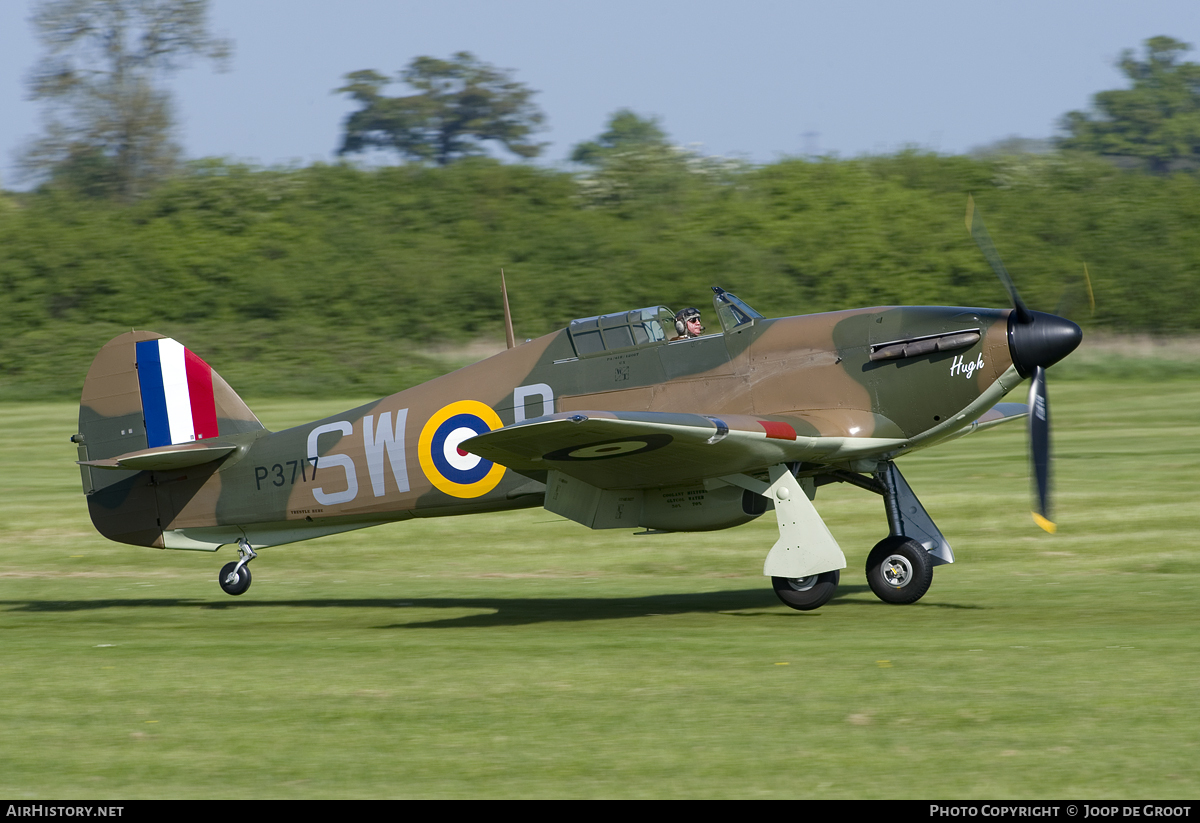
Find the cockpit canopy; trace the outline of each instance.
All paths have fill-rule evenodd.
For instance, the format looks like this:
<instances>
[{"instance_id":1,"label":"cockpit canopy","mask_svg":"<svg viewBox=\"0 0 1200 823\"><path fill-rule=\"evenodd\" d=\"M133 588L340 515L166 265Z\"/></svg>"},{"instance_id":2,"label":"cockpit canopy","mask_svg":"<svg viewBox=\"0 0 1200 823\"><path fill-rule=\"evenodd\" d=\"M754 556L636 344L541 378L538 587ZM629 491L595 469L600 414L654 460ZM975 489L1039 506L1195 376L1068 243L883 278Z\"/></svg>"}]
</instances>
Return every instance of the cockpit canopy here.
<instances>
[{"instance_id":1,"label":"cockpit canopy","mask_svg":"<svg viewBox=\"0 0 1200 823\"><path fill-rule=\"evenodd\" d=\"M667 343L678 336L675 327L675 314L668 307L659 305L617 313L577 319L571 322L567 330L577 356L585 357L608 352ZM747 327L763 316L734 295L714 286L714 305L723 333Z\"/></svg>"},{"instance_id":2,"label":"cockpit canopy","mask_svg":"<svg viewBox=\"0 0 1200 823\"><path fill-rule=\"evenodd\" d=\"M620 313L578 319L571 322L568 331L577 354L582 357L603 352L665 342L673 335L674 313L664 306L654 306Z\"/></svg>"}]
</instances>

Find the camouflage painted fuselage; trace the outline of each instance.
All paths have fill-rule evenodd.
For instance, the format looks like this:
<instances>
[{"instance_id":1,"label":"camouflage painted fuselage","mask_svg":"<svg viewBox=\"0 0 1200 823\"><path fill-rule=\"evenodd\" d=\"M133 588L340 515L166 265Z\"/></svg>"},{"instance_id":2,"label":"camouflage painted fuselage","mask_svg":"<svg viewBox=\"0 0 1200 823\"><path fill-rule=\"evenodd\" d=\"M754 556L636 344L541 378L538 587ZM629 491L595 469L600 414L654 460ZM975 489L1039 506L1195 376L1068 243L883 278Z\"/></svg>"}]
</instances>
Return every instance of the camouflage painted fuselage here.
<instances>
[{"instance_id":1,"label":"camouflage painted fuselage","mask_svg":"<svg viewBox=\"0 0 1200 823\"><path fill-rule=\"evenodd\" d=\"M99 532L114 540L144 546L211 550L245 537L254 546L269 546L402 519L547 505L547 481L578 468L594 488L629 492L637 513L592 525L687 529L723 528L752 518L739 489L704 482L736 472L756 474L781 461L802 462L799 474L835 470L868 471L879 462L961 434L1021 380L1009 351L1008 310L892 306L750 322L694 339L646 341L581 355L568 329L546 335L468 367L361 407L285 431L268 432L220 377L213 373L218 434L168 449L149 449L138 379L136 342L162 338L148 331L119 335L100 351L88 375L81 403L79 449L90 514ZM535 436L531 422L565 419L580 422L610 419L665 426L660 433L623 439L581 429L575 440ZM682 447L688 427L706 435L709 449ZM506 435L469 442L471 437L502 429ZM720 431L743 434L737 446Z\"/></svg>"}]
</instances>

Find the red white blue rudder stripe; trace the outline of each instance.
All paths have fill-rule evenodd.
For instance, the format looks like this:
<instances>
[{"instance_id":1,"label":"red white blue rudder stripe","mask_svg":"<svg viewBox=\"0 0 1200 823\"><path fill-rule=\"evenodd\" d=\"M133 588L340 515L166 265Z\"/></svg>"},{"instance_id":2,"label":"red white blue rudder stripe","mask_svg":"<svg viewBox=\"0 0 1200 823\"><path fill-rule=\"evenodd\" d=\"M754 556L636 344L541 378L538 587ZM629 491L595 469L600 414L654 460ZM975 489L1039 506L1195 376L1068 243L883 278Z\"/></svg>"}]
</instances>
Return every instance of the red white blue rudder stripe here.
<instances>
[{"instance_id":1,"label":"red white blue rudder stripe","mask_svg":"<svg viewBox=\"0 0 1200 823\"><path fill-rule=\"evenodd\" d=\"M211 367L195 354L173 339L162 338L136 342L136 356L142 405L149 447L175 445L218 436L218 429Z\"/></svg>"}]
</instances>

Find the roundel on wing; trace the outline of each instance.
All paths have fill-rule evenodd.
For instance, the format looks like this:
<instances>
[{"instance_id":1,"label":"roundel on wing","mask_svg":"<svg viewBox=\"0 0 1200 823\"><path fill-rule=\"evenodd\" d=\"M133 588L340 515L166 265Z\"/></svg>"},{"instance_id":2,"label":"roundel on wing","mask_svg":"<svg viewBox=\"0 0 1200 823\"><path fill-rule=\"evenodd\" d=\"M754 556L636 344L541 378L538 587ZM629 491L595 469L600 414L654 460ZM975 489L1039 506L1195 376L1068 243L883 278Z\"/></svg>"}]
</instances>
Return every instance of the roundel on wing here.
<instances>
[{"instance_id":1,"label":"roundel on wing","mask_svg":"<svg viewBox=\"0 0 1200 823\"><path fill-rule=\"evenodd\" d=\"M419 462L426 476L436 489L455 497L474 498L486 494L498 485L504 474L505 467L462 449L461 444L464 440L502 427L502 422L496 413L486 404L471 400L463 400L444 406L427 420L421 432L418 444Z\"/></svg>"},{"instance_id":2,"label":"roundel on wing","mask_svg":"<svg viewBox=\"0 0 1200 823\"><path fill-rule=\"evenodd\" d=\"M594 460L634 455L661 448L669 444L673 438L666 434L647 434L613 440L609 440L564 448L545 454L542 459L554 461L575 461Z\"/></svg>"}]
</instances>

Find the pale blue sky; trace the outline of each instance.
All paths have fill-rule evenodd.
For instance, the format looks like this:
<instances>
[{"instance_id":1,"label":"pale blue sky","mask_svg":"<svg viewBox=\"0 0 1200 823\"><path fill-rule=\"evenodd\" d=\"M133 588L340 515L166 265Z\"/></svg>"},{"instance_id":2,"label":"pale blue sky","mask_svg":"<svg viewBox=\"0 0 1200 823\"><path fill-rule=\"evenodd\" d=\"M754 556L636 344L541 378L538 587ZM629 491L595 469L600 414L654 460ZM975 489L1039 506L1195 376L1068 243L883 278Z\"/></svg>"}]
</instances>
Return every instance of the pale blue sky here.
<instances>
[{"instance_id":1,"label":"pale blue sky","mask_svg":"<svg viewBox=\"0 0 1200 823\"><path fill-rule=\"evenodd\" d=\"M545 164L562 163L575 143L594 137L618 107L657 117L675 142L759 162L812 151L845 155L890 152L911 144L944 153L959 153L1010 135L1050 137L1065 111L1088 107L1092 93L1124 85L1114 63L1121 51L1162 33L1200 46L1200 7L1195 0L993 0L984 4L960 0L846 0L836 3L801 0L607 0L601 2L574 0L422 0L212 0L212 31L235 41L232 71L217 75L206 63L181 71L174 79L182 145L189 156L223 156L264 164L332 160L351 101L332 93L347 72L371 68L391 75L419 54L445 57L466 49L488 63L515 70L515 78L539 92L535 99L547 115ZM0 0L0 185L13 186L13 152L39 129L40 108L26 99L25 79L39 52L28 21L34 0Z\"/></svg>"}]
</instances>

